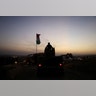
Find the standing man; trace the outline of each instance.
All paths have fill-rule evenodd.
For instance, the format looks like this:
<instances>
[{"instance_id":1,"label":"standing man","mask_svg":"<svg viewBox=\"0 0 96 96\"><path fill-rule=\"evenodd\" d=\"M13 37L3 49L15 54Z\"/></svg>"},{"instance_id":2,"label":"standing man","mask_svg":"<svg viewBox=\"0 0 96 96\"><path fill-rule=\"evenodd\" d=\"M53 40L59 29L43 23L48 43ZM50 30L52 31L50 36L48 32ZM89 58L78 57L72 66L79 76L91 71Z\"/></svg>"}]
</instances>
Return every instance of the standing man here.
<instances>
[{"instance_id":1,"label":"standing man","mask_svg":"<svg viewBox=\"0 0 96 96\"><path fill-rule=\"evenodd\" d=\"M55 55L55 47L54 49L50 43L49 41L48 44L45 48L44 53L46 57L54 57Z\"/></svg>"}]
</instances>

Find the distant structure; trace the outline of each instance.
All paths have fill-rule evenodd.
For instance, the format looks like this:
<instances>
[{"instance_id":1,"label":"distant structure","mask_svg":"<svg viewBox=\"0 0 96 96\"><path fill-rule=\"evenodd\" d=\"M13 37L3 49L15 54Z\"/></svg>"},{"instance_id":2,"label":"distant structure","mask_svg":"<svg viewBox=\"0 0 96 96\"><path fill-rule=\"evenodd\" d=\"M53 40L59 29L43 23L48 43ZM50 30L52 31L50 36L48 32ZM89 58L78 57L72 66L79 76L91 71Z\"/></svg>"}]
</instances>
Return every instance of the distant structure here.
<instances>
[{"instance_id":1,"label":"distant structure","mask_svg":"<svg viewBox=\"0 0 96 96\"><path fill-rule=\"evenodd\" d=\"M45 48L44 53L45 57L50 57L48 58L53 57L55 56L55 47L54 49L50 43L49 41L48 44Z\"/></svg>"},{"instance_id":2,"label":"distant structure","mask_svg":"<svg viewBox=\"0 0 96 96\"><path fill-rule=\"evenodd\" d=\"M73 57L72 53L68 53L64 55L60 55L63 57L63 60L73 60L74 59L74 55Z\"/></svg>"}]
</instances>

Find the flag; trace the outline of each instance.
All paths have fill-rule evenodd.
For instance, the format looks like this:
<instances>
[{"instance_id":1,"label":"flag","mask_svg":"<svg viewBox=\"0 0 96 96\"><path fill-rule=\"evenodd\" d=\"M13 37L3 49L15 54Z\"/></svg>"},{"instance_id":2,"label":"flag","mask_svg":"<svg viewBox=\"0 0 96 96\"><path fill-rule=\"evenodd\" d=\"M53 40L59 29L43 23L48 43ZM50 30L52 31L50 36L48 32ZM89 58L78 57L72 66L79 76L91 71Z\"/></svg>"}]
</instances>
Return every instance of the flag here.
<instances>
[{"instance_id":1,"label":"flag","mask_svg":"<svg viewBox=\"0 0 96 96\"><path fill-rule=\"evenodd\" d=\"M40 34L36 34L36 44L40 44L41 43L40 40Z\"/></svg>"}]
</instances>

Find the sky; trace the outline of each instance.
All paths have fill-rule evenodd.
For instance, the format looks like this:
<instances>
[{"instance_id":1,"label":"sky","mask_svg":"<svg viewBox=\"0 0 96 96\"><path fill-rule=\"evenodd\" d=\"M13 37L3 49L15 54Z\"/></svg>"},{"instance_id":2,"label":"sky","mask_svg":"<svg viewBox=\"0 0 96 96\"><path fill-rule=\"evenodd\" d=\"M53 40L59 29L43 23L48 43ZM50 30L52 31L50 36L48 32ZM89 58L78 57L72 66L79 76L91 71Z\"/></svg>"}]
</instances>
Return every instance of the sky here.
<instances>
[{"instance_id":1,"label":"sky","mask_svg":"<svg viewBox=\"0 0 96 96\"><path fill-rule=\"evenodd\" d=\"M53 47L55 48L56 54L56 55L60 55L68 53L76 54L79 55L96 54L96 17L94 16L0 16L0 54L16 54L23 55L36 53L36 33L41 34L40 36L41 44L37 45L37 53L44 52L44 48L45 48L48 42L50 42Z\"/></svg>"}]
</instances>

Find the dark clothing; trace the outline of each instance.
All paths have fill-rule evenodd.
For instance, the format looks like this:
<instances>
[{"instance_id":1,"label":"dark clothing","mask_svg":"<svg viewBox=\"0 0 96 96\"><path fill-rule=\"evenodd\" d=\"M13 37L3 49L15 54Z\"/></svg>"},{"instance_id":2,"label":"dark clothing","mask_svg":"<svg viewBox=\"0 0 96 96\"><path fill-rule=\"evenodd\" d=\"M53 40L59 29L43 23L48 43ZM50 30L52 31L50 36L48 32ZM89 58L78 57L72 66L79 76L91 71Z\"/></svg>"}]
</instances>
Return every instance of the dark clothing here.
<instances>
[{"instance_id":1,"label":"dark clothing","mask_svg":"<svg viewBox=\"0 0 96 96\"><path fill-rule=\"evenodd\" d=\"M55 56L55 50L52 46L52 44L51 46L49 42L48 44L45 48L45 49L44 53L46 57L51 57Z\"/></svg>"}]
</instances>

